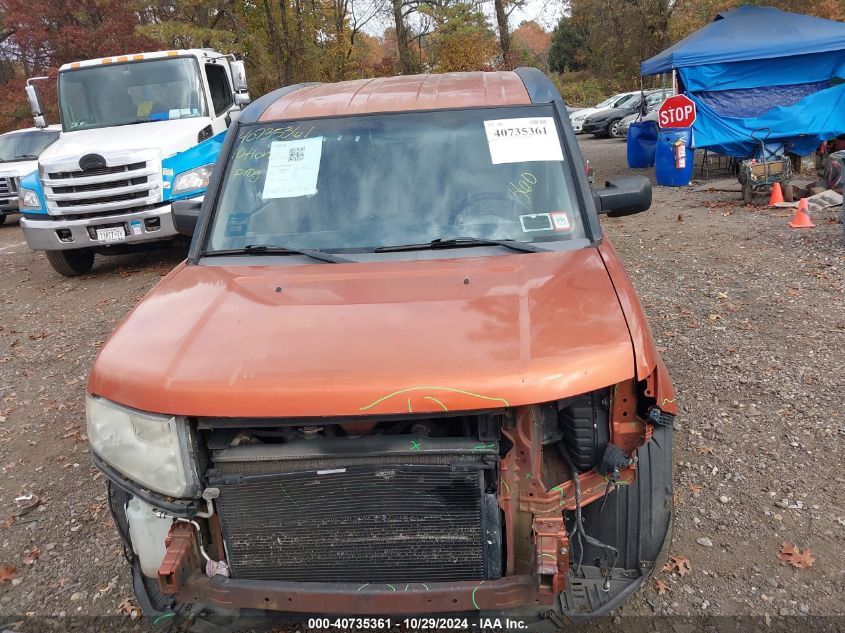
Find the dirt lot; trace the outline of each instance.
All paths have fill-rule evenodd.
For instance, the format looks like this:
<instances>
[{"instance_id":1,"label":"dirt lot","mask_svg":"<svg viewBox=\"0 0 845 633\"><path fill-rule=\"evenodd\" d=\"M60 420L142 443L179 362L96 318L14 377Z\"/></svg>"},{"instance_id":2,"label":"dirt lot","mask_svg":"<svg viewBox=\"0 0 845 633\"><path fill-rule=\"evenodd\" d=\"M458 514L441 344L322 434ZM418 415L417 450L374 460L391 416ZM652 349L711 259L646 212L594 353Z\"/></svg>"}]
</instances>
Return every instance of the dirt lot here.
<instances>
[{"instance_id":1,"label":"dirt lot","mask_svg":"<svg viewBox=\"0 0 845 633\"><path fill-rule=\"evenodd\" d=\"M690 559L691 571L683 577L667 572L657 575L667 588L660 596L654 579L625 605L619 615L686 614L794 616L844 616L845 612L845 387L845 253L837 209L815 215L815 230L790 231L785 212L741 205L738 194L694 188L655 189L652 211L628 218L602 220L634 280L679 393L681 409L675 432L676 519L672 554ZM0 630L25 616L122 614L131 594L121 548L106 507L103 478L91 467L84 435L83 391L93 356L121 316L186 254L184 247L119 258L99 258L92 275L68 281L53 273L42 255L28 251L16 220L0 228L0 260L3 264L0 339ZM597 181L626 172L623 142L583 140L584 151L597 171ZM813 550L813 567L801 570L778 562L778 552L785 541Z\"/></svg>"}]
</instances>

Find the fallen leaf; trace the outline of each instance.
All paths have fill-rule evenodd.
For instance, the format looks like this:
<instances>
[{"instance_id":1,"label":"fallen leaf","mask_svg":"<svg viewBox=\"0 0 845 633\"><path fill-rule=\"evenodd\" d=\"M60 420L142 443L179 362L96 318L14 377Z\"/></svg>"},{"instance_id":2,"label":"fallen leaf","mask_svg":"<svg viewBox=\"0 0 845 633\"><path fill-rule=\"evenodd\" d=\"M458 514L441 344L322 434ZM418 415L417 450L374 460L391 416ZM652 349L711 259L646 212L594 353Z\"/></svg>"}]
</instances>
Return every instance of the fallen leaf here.
<instances>
[{"instance_id":1,"label":"fallen leaf","mask_svg":"<svg viewBox=\"0 0 845 633\"><path fill-rule=\"evenodd\" d=\"M691 492L693 496L698 496L702 490L702 486L701 486L697 484L689 484L689 489Z\"/></svg>"},{"instance_id":2,"label":"fallen leaf","mask_svg":"<svg viewBox=\"0 0 845 633\"><path fill-rule=\"evenodd\" d=\"M14 524L15 520L15 515L11 514L3 521L2 526L4 528L9 528Z\"/></svg>"},{"instance_id":3,"label":"fallen leaf","mask_svg":"<svg viewBox=\"0 0 845 633\"><path fill-rule=\"evenodd\" d=\"M40 548L34 547L29 553L24 555L21 560L22 560L23 564L29 566L34 564L35 562L39 558L41 553Z\"/></svg>"},{"instance_id":4,"label":"fallen leaf","mask_svg":"<svg viewBox=\"0 0 845 633\"><path fill-rule=\"evenodd\" d=\"M712 447L699 447L697 450L698 453L703 455L706 454L713 454L714 450Z\"/></svg>"},{"instance_id":5,"label":"fallen leaf","mask_svg":"<svg viewBox=\"0 0 845 633\"><path fill-rule=\"evenodd\" d=\"M683 221L683 217L682 214L678 214L677 219L678 222L682 222Z\"/></svg>"},{"instance_id":6,"label":"fallen leaf","mask_svg":"<svg viewBox=\"0 0 845 633\"><path fill-rule=\"evenodd\" d=\"M673 556L669 558L669 562L664 565L662 571L667 572L677 572L682 577L691 572L691 565L689 559L681 556Z\"/></svg>"},{"instance_id":7,"label":"fallen leaf","mask_svg":"<svg viewBox=\"0 0 845 633\"><path fill-rule=\"evenodd\" d=\"M673 499L674 505L680 507L685 505L685 501L681 495L678 491L674 491L673 494Z\"/></svg>"},{"instance_id":8,"label":"fallen leaf","mask_svg":"<svg viewBox=\"0 0 845 633\"><path fill-rule=\"evenodd\" d=\"M118 606L118 612L123 613L129 616L133 620L138 619L141 615L141 611L139 607L133 604L131 600L127 598L122 601Z\"/></svg>"},{"instance_id":9,"label":"fallen leaf","mask_svg":"<svg viewBox=\"0 0 845 633\"><path fill-rule=\"evenodd\" d=\"M778 556L779 560L789 564L796 568L805 569L812 567L814 565L815 559L809 547L803 550L790 543L784 542Z\"/></svg>"},{"instance_id":10,"label":"fallen leaf","mask_svg":"<svg viewBox=\"0 0 845 633\"><path fill-rule=\"evenodd\" d=\"M670 590L668 586L661 580L657 579L655 583L656 588L658 595L662 596L666 594Z\"/></svg>"},{"instance_id":11,"label":"fallen leaf","mask_svg":"<svg viewBox=\"0 0 845 633\"><path fill-rule=\"evenodd\" d=\"M5 564L0 567L0 582L10 581L15 576L16 569L13 565Z\"/></svg>"}]
</instances>

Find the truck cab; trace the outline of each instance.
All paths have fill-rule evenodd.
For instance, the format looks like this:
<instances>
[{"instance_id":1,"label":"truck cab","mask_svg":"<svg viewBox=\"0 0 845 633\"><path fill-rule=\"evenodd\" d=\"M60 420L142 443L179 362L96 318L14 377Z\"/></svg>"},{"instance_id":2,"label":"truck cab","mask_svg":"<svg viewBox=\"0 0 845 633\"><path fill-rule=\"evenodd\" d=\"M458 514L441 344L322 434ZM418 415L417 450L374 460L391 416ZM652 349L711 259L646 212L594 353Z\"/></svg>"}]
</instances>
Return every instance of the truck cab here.
<instances>
[{"instance_id":1,"label":"truck cab","mask_svg":"<svg viewBox=\"0 0 845 633\"><path fill-rule=\"evenodd\" d=\"M18 213L18 191L20 179L36 170L38 156L59 137L59 126L50 126L44 129L38 128L29 128L21 130L16 130L0 135L0 224L4 224L8 215Z\"/></svg>"},{"instance_id":2,"label":"truck cab","mask_svg":"<svg viewBox=\"0 0 845 633\"><path fill-rule=\"evenodd\" d=\"M19 196L24 236L32 249L45 251L54 270L69 277L87 273L92 268L95 254L121 254L143 244L173 239L177 234L170 216L172 201L202 197L228 125L248 100L243 62L209 49L188 49L116 56L64 64L58 72L58 94L61 128L60 138L39 157L37 172L21 180ZM26 87L36 125L43 128L45 120L32 79Z\"/></svg>"}]
</instances>

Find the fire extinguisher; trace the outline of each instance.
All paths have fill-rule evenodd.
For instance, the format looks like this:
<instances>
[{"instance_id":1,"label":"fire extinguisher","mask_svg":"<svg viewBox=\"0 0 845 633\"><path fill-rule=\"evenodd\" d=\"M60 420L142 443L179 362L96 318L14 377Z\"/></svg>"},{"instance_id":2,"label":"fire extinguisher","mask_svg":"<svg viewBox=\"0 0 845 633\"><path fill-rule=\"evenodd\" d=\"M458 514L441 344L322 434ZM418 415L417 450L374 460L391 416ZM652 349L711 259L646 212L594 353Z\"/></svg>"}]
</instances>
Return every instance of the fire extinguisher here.
<instances>
[{"instance_id":1,"label":"fire extinguisher","mask_svg":"<svg viewBox=\"0 0 845 633\"><path fill-rule=\"evenodd\" d=\"M674 144L674 149L675 169L684 169L686 166L686 144L684 139L678 139Z\"/></svg>"}]
</instances>

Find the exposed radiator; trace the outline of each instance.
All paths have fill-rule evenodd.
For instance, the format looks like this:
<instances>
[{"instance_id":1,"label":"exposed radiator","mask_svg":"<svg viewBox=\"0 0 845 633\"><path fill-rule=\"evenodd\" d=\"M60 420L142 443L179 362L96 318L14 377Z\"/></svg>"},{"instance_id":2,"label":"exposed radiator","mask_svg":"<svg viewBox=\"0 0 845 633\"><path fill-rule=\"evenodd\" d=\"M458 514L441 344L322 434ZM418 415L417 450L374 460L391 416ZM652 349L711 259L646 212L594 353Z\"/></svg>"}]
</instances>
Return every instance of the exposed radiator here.
<instances>
[{"instance_id":1,"label":"exposed radiator","mask_svg":"<svg viewBox=\"0 0 845 633\"><path fill-rule=\"evenodd\" d=\"M220 493L218 504L228 560L234 578L317 582L406 583L498 578L501 565L500 517L494 494L487 490L495 463L487 445L483 454L473 453L472 441L464 441L465 451L450 450L451 457L460 466L447 466L429 463L438 455L435 449L403 455L389 452L369 459L381 459L381 464L338 466L343 458L335 453L329 470L304 470L303 460L261 459L263 474L241 475L239 471L255 472L256 461L243 458L251 450L223 451L213 470ZM333 444L341 445L343 440L321 442L328 449L307 459L321 469Z\"/></svg>"}]
</instances>

